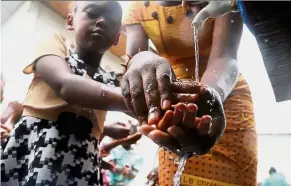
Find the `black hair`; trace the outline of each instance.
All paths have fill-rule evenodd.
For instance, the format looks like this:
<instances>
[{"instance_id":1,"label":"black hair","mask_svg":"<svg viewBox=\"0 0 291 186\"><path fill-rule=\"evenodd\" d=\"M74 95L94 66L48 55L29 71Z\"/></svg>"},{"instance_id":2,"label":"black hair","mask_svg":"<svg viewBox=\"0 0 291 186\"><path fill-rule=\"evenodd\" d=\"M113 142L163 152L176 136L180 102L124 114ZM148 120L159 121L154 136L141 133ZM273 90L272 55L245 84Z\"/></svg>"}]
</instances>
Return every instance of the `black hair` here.
<instances>
[{"instance_id":1,"label":"black hair","mask_svg":"<svg viewBox=\"0 0 291 186\"><path fill-rule=\"evenodd\" d=\"M276 173L277 172L275 168L273 167L271 167L269 171L269 174Z\"/></svg>"}]
</instances>

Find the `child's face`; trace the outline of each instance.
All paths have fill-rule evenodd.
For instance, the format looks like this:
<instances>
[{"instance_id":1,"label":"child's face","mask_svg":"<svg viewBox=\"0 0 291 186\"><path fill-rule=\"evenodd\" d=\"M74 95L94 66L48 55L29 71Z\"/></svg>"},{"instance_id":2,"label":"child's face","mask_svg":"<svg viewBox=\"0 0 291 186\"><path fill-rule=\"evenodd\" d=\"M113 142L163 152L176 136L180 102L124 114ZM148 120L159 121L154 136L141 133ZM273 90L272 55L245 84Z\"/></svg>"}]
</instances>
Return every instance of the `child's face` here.
<instances>
[{"instance_id":1,"label":"child's face","mask_svg":"<svg viewBox=\"0 0 291 186\"><path fill-rule=\"evenodd\" d=\"M80 1L76 3L76 7L73 11L73 15L71 14L68 15L67 20L68 29L75 32L76 45L77 44L79 48L91 51L92 52L96 51L97 52L103 53L113 45L117 41L121 24L122 11L120 6L118 2L110 1L106 2L98 1Z\"/></svg>"}]
</instances>

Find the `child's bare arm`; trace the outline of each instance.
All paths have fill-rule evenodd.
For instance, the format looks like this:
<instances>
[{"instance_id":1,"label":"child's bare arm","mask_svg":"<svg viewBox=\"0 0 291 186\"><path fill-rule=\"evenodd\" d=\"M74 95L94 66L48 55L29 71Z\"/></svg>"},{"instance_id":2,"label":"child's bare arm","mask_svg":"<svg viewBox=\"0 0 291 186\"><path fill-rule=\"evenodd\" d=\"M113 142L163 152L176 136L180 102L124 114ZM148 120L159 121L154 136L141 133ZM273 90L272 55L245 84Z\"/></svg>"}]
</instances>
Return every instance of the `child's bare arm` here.
<instances>
[{"instance_id":1,"label":"child's bare arm","mask_svg":"<svg viewBox=\"0 0 291 186\"><path fill-rule=\"evenodd\" d=\"M48 55L40 58L35 65L35 70L44 81L55 90L57 94L59 94L62 99L71 104L76 105L87 108L102 110L123 111L128 111L125 105L122 97L120 88L106 86L106 85L74 74L67 64L65 60L60 57L53 55Z\"/></svg>"}]
</instances>

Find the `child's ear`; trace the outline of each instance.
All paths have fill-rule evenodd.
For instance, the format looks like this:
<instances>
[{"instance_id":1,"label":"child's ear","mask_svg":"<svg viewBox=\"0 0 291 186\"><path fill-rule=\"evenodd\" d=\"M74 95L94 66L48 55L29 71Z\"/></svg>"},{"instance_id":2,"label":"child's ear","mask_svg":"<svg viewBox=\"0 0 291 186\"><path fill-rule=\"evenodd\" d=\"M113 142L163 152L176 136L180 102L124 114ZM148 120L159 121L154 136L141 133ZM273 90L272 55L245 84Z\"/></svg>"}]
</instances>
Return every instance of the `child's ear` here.
<instances>
[{"instance_id":1,"label":"child's ear","mask_svg":"<svg viewBox=\"0 0 291 186\"><path fill-rule=\"evenodd\" d=\"M120 35L120 34L119 32L115 40L114 45L117 46L119 41Z\"/></svg>"},{"instance_id":2,"label":"child's ear","mask_svg":"<svg viewBox=\"0 0 291 186\"><path fill-rule=\"evenodd\" d=\"M73 24L74 20L73 15L70 13L69 13L66 18L66 24L67 28L69 31L73 31L74 29L74 22Z\"/></svg>"}]
</instances>

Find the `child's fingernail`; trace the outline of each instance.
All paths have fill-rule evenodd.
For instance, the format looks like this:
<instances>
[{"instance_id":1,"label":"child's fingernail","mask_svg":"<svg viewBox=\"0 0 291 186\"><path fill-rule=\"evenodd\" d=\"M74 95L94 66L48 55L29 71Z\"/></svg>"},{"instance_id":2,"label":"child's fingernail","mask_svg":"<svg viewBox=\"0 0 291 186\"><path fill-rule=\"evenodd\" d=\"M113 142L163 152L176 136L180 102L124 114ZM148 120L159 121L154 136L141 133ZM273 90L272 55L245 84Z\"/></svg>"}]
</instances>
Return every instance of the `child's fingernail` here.
<instances>
[{"instance_id":1,"label":"child's fingernail","mask_svg":"<svg viewBox=\"0 0 291 186\"><path fill-rule=\"evenodd\" d=\"M165 110L169 109L171 106L171 102L168 100L164 100L162 104L162 109Z\"/></svg>"}]
</instances>

